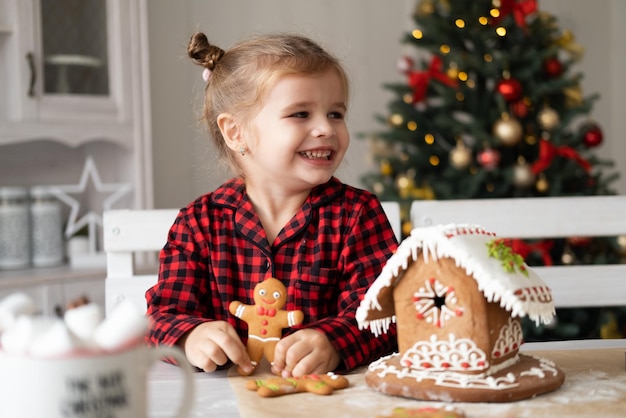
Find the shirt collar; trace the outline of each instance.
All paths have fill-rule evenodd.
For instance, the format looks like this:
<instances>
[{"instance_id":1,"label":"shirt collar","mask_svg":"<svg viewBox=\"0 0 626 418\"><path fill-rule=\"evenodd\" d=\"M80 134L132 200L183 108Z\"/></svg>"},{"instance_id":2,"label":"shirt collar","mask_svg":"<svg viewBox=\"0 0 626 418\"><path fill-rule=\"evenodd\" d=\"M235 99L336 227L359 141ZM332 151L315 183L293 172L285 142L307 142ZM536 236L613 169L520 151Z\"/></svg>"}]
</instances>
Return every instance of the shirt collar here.
<instances>
[{"instance_id":1,"label":"shirt collar","mask_svg":"<svg viewBox=\"0 0 626 418\"><path fill-rule=\"evenodd\" d=\"M212 203L219 206L229 207L236 210L244 205L250 204L248 198L245 192L245 184L242 178L234 178L229 180L216 189L212 194L211 199ZM314 187L307 199L307 204L314 208L318 207L342 195L345 188L344 184L333 176L327 183Z\"/></svg>"}]
</instances>

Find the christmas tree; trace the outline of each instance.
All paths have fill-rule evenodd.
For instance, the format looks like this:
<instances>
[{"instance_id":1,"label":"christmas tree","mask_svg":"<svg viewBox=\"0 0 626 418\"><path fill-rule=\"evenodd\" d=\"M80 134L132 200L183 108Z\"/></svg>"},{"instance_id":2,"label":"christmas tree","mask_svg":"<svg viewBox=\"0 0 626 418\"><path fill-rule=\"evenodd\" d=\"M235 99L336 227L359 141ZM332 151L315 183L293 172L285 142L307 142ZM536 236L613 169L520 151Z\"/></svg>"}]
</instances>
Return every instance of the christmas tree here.
<instances>
[{"instance_id":1,"label":"christmas tree","mask_svg":"<svg viewBox=\"0 0 626 418\"><path fill-rule=\"evenodd\" d=\"M582 48L576 44L572 32L560 29L556 17L539 10L536 0L420 0L414 14L415 29L405 35L404 42L415 48L415 56L400 56L397 69L405 76L405 82L384 85L395 95L388 106L389 114L378 118L386 130L368 136L372 142L372 155L378 170L363 177L363 183L383 200L397 200L403 205L405 235L411 228L407 213L411 201L417 199L454 199L616 194L610 186L619 176L612 170L613 162L596 157L593 152L604 141L602 128L589 116L598 94L584 95L581 88L582 74L574 72L576 62L582 58ZM562 237L529 254L526 261L531 265L606 262L619 263L626 253L626 237ZM547 328L526 327L527 339L544 339L609 336L624 336L626 310L622 308L608 309L572 309L559 312L559 323Z\"/></svg>"}]
</instances>

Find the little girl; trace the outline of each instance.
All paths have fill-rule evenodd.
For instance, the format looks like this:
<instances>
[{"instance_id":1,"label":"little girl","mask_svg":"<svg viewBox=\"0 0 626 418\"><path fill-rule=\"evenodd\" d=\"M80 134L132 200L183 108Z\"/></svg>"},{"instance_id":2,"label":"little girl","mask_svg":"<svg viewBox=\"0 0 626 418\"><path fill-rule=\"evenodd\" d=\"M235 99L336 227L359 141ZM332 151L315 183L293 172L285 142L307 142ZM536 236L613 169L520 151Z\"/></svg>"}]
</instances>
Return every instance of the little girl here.
<instances>
[{"instance_id":1,"label":"little girl","mask_svg":"<svg viewBox=\"0 0 626 418\"><path fill-rule=\"evenodd\" d=\"M358 329L355 312L360 300L397 246L395 236L378 199L369 192L343 184L333 176L349 146L349 133L345 122L349 92L348 79L340 63L318 45L305 37L279 34L256 37L237 44L227 51L209 43L204 33L194 33L188 45L188 56L203 68L206 85L203 115L218 151L236 175L211 193L201 196L179 212L160 256L159 282L145 294L152 322L149 338L153 344L177 345L183 348L190 363L208 372L232 362L249 374L254 367L245 349L247 325L228 311L232 301L252 304L255 285L270 277L277 278L287 289L286 311L299 310L305 315L302 324L286 330L275 348L272 371L285 377L333 371L347 371L396 350L395 328L379 337Z\"/></svg>"}]
</instances>

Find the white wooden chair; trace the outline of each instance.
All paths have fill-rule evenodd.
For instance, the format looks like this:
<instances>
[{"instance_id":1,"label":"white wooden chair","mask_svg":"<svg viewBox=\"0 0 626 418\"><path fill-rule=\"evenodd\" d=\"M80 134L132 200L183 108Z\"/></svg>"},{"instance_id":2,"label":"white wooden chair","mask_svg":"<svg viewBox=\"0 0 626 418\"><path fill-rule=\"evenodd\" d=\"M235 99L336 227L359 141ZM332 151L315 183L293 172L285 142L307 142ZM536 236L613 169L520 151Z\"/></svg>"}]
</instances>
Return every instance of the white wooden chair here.
<instances>
[{"instance_id":1,"label":"white wooden chair","mask_svg":"<svg viewBox=\"0 0 626 418\"><path fill-rule=\"evenodd\" d=\"M626 196L586 196L581 197L509 198L499 199L445 200L413 201L411 207L410 216L413 227L452 223L471 223L479 225L503 238L560 238L584 236L598 237L603 236L618 236L626 234ZM555 305L559 308L580 307L626 306L626 264L618 265L577 265L538 267L534 268L552 290Z\"/></svg>"},{"instance_id":2,"label":"white wooden chair","mask_svg":"<svg viewBox=\"0 0 626 418\"><path fill-rule=\"evenodd\" d=\"M385 212L395 234L398 241L402 240L401 239L401 231L402 227L400 207L399 203L395 201L383 201L382 204L383 209Z\"/></svg>"},{"instance_id":3,"label":"white wooden chair","mask_svg":"<svg viewBox=\"0 0 626 418\"><path fill-rule=\"evenodd\" d=\"M166 242L168 232L178 213L178 209L137 210L124 209L105 211L103 215L103 234L104 248L107 260L107 275L105 283L105 301L107 314L116 304L125 299L129 299L142 310L146 310L145 291L157 282L157 266L158 261L156 256ZM144 274L146 269L150 269L149 274Z\"/></svg>"},{"instance_id":4,"label":"white wooden chair","mask_svg":"<svg viewBox=\"0 0 626 418\"><path fill-rule=\"evenodd\" d=\"M179 210L175 209L137 210L124 209L105 211L103 217L103 228L104 248L107 259L107 275L105 283L105 301L107 313L122 300L129 299L142 310L146 310L145 291L157 282L157 259L155 255L161 250L165 243L169 229L172 225ZM398 202L383 202L383 207L399 240L401 227L400 214L400 208ZM145 274L145 269L150 269L149 274Z\"/></svg>"}]
</instances>

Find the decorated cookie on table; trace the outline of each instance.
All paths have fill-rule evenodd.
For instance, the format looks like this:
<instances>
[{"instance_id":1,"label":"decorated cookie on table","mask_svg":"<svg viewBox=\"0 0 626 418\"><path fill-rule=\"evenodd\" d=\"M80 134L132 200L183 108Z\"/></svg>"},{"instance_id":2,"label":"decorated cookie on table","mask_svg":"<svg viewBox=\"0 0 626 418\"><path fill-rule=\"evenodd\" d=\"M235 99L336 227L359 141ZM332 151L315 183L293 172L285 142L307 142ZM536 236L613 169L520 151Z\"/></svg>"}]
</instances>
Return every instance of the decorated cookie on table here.
<instances>
[{"instance_id":1,"label":"decorated cookie on table","mask_svg":"<svg viewBox=\"0 0 626 418\"><path fill-rule=\"evenodd\" d=\"M443 406L429 406L412 408L402 407L393 408L391 415L380 416L377 418L465 418L466 416L463 411L450 405Z\"/></svg>"},{"instance_id":2,"label":"decorated cookie on table","mask_svg":"<svg viewBox=\"0 0 626 418\"><path fill-rule=\"evenodd\" d=\"M504 402L528 398L557 389L564 382L564 373L551 361L522 354L518 351L523 342L520 317L528 317L536 323L549 323L553 318L555 310L550 290L541 279L507 243L479 226L450 224L414 229L388 261L379 276L368 290L357 311L357 320L361 328L370 328L375 335L386 332L390 323L396 321L399 352L382 358L369 365L365 378L367 384L376 390L388 394L423 400L474 402Z\"/></svg>"},{"instance_id":3,"label":"decorated cookie on table","mask_svg":"<svg viewBox=\"0 0 626 418\"><path fill-rule=\"evenodd\" d=\"M316 374L311 374L298 377L293 377L285 378L279 377L266 379L252 380L248 381L246 387L250 390L256 391L261 397L273 397L296 393L307 392L319 395L330 395L336 390L343 389L349 386L349 381L345 376L339 375L330 372L322 375Z\"/></svg>"},{"instance_id":4,"label":"decorated cookie on table","mask_svg":"<svg viewBox=\"0 0 626 418\"><path fill-rule=\"evenodd\" d=\"M250 373L245 373L240 367L237 371L242 375L251 375L263 356L271 363L273 362L275 346L282 336L282 329L301 324L304 318L303 312L299 310L287 311L283 309L287 300L287 292L285 287L277 278L268 278L254 287L254 305L246 305L239 301L230 302L229 310L232 314L246 322L248 326L248 333L247 350L252 363L253 369Z\"/></svg>"}]
</instances>

